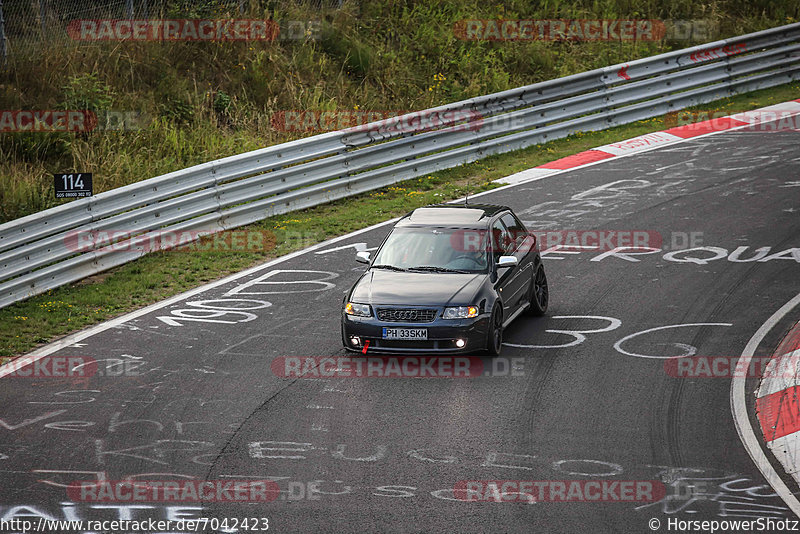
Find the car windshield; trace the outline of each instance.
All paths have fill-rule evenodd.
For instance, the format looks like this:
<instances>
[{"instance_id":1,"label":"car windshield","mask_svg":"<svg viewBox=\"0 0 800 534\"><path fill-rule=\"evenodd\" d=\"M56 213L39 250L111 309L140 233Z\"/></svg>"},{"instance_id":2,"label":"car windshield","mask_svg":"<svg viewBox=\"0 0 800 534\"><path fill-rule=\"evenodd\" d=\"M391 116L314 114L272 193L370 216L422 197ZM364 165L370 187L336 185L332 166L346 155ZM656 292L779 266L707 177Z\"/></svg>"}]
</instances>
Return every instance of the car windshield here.
<instances>
[{"instance_id":1,"label":"car windshield","mask_svg":"<svg viewBox=\"0 0 800 534\"><path fill-rule=\"evenodd\" d=\"M471 273L486 272L489 264L488 248L485 244L485 231L453 228L436 228L428 227L412 228L394 228L376 256L372 267L397 268L406 270L426 272L464 272Z\"/></svg>"}]
</instances>

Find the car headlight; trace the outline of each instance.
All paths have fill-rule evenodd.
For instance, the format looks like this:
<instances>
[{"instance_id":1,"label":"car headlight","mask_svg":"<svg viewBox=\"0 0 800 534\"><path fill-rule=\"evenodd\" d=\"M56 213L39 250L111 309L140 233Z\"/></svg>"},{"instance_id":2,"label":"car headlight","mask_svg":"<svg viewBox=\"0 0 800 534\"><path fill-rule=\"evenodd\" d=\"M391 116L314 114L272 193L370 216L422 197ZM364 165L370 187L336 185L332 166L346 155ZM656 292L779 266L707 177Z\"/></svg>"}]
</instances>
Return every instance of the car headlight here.
<instances>
[{"instance_id":1,"label":"car headlight","mask_svg":"<svg viewBox=\"0 0 800 534\"><path fill-rule=\"evenodd\" d=\"M478 314L478 308L474 306L464 306L462 307L446 307L443 315L443 319L459 319L476 317Z\"/></svg>"},{"instance_id":2,"label":"car headlight","mask_svg":"<svg viewBox=\"0 0 800 534\"><path fill-rule=\"evenodd\" d=\"M370 305L347 302L344 309L345 313L349 315L364 317L368 317L372 316Z\"/></svg>"}]
</instances>

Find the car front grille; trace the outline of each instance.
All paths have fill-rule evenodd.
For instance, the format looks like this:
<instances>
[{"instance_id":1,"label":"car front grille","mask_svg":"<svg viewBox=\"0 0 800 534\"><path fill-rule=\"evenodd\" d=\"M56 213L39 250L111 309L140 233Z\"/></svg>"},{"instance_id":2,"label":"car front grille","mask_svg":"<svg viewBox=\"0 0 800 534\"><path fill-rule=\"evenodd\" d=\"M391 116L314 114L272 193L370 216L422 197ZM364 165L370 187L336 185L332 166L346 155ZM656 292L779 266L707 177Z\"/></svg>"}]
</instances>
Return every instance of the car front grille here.
<instances>
[{"instance_id":1,"label":"car front grille","mask_svg":"<svg viewBox=\"0 0 800 534\"><path fill-rule=\"evenodd\" d=\"M422 323L427 323L432 322L435 318L437 313L437 309L399 308L377 308L377 316L379 320L387 322Z\"/></svg>"},{"instance_id":2,"label":"car front grille","mask_svg":"<svg viewBox=\"0 0 800 534\"><path fill-rule=\"evenodd\" d=\"M437 347L437 342L432 340L390 340L380 339L376 344L377 348L392 349L433 349Z\"/></svg>"}]
</instances>

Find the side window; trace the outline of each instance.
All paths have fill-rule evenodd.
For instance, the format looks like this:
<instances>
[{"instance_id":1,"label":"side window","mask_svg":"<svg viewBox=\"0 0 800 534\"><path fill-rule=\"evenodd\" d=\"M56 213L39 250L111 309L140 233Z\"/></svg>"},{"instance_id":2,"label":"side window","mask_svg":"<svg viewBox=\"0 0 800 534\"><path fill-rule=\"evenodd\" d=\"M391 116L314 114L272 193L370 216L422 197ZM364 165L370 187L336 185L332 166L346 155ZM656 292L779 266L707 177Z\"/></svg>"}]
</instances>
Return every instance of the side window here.
<instances>
[{"instance_id":1,"label":"side window","mask_svg":"<svg viewBox=\"0 0 800 534\"><path fill-rule=\"evenodd\" d=\"M523 243L528 236L528 234L522 223L511 213L505 213L501 218L502 221L508 229L510 235L511 245L507 252L515 250Z\"/></svg>"},{"instance_id":2,"label":"side window","mask_svg":"<svg viewBox=\"0 0 800 534\"><path fill-rule=\"evenodd\" d=\"M494 251L495 262L500 256L504 255L510 251L509 249L513 249L513 246L509 232L499 219L492 224L492 247Z\"/></svg>"}]
</instances>

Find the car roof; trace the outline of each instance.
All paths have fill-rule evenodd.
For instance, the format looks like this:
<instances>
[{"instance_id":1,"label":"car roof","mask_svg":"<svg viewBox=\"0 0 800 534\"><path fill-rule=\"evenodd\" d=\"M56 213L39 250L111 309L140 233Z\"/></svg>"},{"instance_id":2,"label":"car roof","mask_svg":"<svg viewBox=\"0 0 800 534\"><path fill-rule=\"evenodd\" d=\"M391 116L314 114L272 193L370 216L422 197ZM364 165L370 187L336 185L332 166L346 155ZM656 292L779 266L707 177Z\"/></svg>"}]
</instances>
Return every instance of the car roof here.
<instances>
[{"instance_id":1,"label":"car roof","mask_svg":"<svg viewBox=\"0 0 800 534\"><path fill-rule=\"evenodd\" d=\"M487 227L492 217L497 214L504 211L510 211L510 207L487 204L435 204L416 209L403 217L395 226L450 226L471 228L482 227Z\"/></svg>"}]
</instances>

